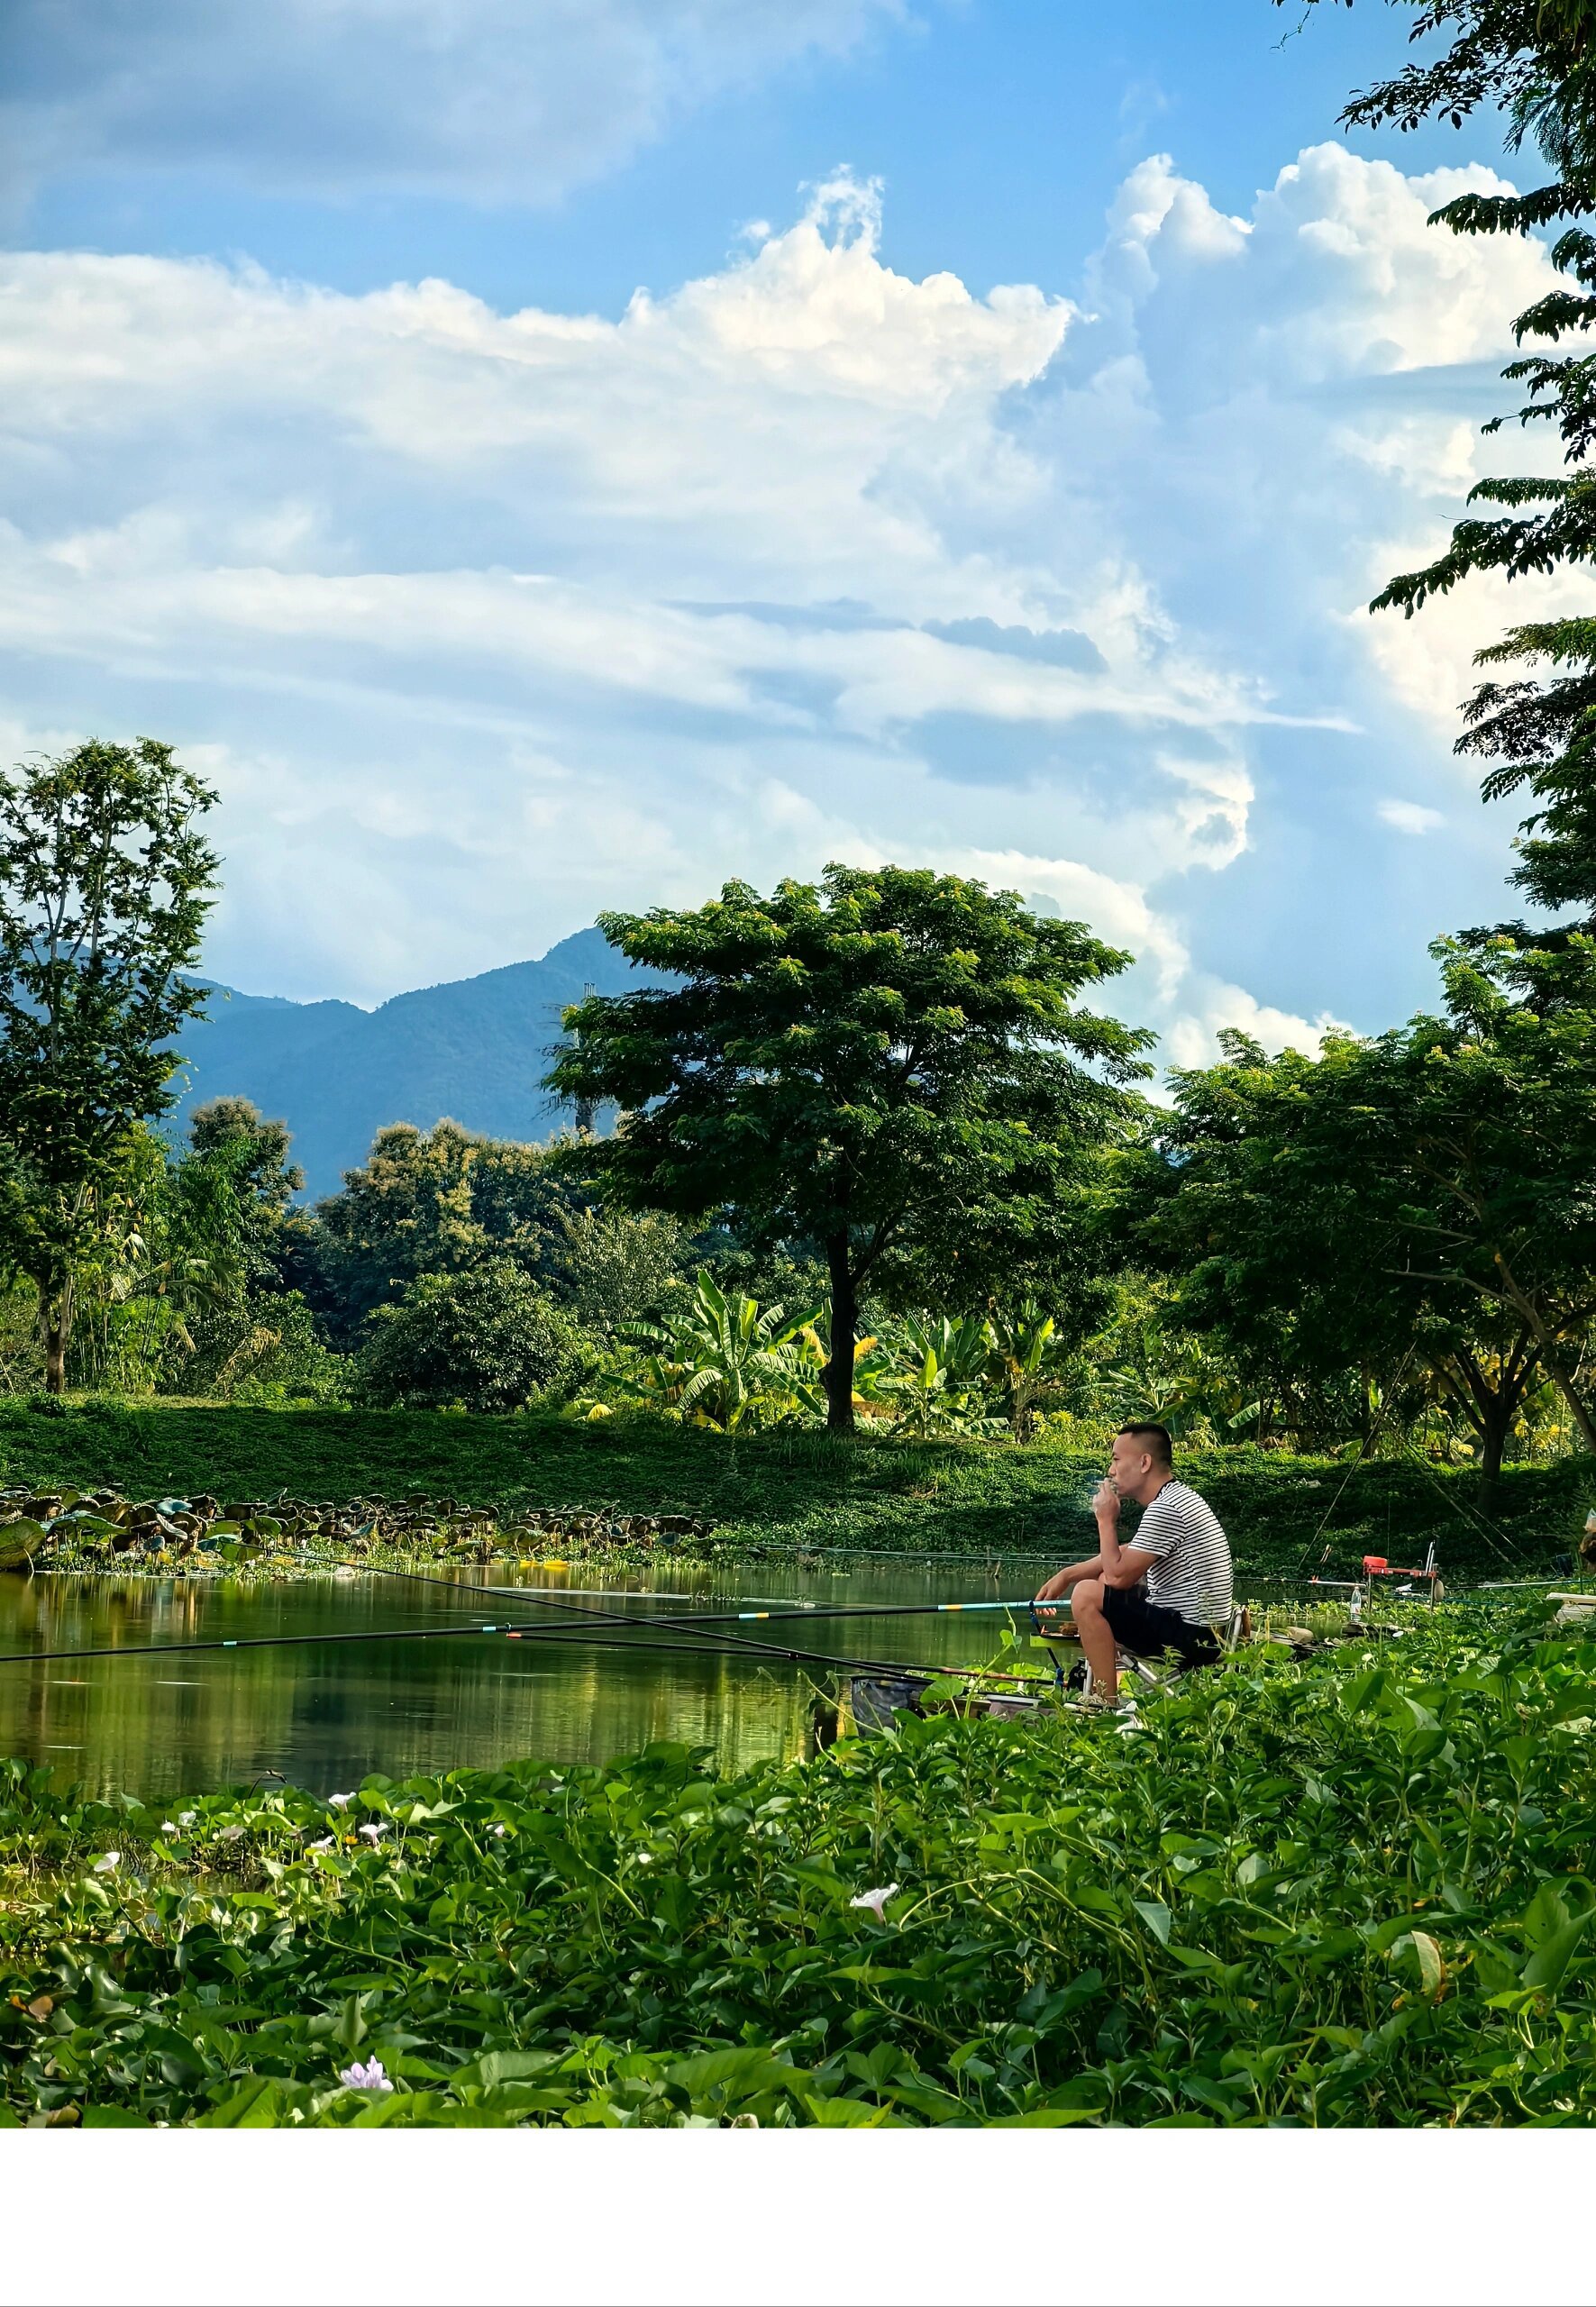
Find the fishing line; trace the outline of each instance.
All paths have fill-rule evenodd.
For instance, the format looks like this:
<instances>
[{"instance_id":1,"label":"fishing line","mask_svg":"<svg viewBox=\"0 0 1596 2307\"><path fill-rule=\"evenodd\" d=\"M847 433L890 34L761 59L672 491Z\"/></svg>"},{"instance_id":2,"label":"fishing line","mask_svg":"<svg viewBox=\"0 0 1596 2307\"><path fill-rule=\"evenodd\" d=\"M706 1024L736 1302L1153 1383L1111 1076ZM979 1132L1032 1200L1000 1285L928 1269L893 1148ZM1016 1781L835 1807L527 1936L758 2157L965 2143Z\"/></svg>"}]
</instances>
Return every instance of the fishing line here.
<instances>
[{"instance_id":1,"label":"fishing line","mask_svg":"<svg viewBox=\"0 0 1596 2307\"><path fill-rule=\"evenodd\" d=\"M642 1626L694 1633L700 1628L766 1620L810 1619L831 1617L924 1615L995 1609L1029 1610L1031 1602L894 1605L838 1605L829 1609L796 1607L789 1610L729 1611L652 1616L643 1620L629 1612L595 1609L563 1600L546 1590L535 1590L539 1607L596 1624L635 1628ZM822 1663L865 1667L870 1662L850 1662L790 1651L748 1637L725 1634L716 1637L722 1644L744 1652L771 1654L791 1659L807 1656ZM415 1571L399 1570L375 1573L396 1575L460 1595L460 1582ZM528 1589L481 1586L474 1591L499 1599L525 1600ZM895 1663L890 1671L903 1670Z\"/></svg>"},{"instance_id":2,"label":"fishing line","mask_svg":"<svg viewBox=\"0 0 1596 2307\"><path fill-rule=\"evenodd\" d=\"M1467 1525L1472 1518L1492 1547L1509 1566L1517 1566L1516 1557L1505 1545L1490 1521L1466 1500L1450 1498L1428 1460L1422 1455L1405 1435L1400 1439L1416 1464L1444 1499Z\"/></svg>"},{"instance_id":3,"label":"fishing line","mask_svg":"<svg viewBox=\"0 0 1596 2307\"><path fill-rule=\"evenodd\" d=\"M1355 1457L1349 1464L1333 1499L1326 1509L1319 1524L1305 1546L1299 1559L1298 1571L1301 1572L1313 1547L1318 1542L1340 1501L1354 1473L1365 1460L1387 1416L1383 1401L1373 1419ZM1391 1392L1399 1386L1418 1350L1417 1339L1404 1358L1392 1382ZM1327 1546L1321 1562L1327 1556L1330 1548Z\"/></svg>"}]
</instances>

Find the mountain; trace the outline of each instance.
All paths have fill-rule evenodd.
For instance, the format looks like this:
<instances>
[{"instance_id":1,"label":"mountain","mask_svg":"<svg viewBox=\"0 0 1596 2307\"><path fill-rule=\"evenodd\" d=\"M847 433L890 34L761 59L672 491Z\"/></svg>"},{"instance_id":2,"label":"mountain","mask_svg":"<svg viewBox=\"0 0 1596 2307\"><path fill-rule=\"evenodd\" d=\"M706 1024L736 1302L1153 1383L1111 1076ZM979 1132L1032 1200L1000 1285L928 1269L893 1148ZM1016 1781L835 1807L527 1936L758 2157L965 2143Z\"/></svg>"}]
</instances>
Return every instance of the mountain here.
<instances>
[{"instance_id":1,"label":"mountain","mask_svg":"<svg viewBox=\"0 0 1596 2307\"><path fill-rule=\"evenodd\" d=\"M648 980L590 927L555 944L541 960L515 963L466 980L406 993L369 1012L338 999L303 1004L214 985L205 1017L191 1021L181 1037L187 1086L170 1126L178 1132L193 1108L220 1095L247 1096L267 1115L287 1122L311 1199L337 1190L342 1172L362 1162L378 1126L405 1120L427 1128L444 1117L481 1134L523 1141L543 1139L570 1117L537 1087L560 1030L560 1008L580 998L587 983L604 994L633 989Z\"/></svg>"}]
</instances>

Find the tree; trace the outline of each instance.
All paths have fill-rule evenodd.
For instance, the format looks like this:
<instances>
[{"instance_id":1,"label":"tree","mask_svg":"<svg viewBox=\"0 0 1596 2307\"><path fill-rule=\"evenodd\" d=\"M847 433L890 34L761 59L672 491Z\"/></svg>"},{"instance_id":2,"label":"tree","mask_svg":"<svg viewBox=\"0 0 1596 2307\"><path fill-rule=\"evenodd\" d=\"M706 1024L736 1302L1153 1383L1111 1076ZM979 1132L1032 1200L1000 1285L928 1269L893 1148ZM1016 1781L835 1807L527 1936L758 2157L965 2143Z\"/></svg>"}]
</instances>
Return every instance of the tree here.
<instances>
[{"instance_id":1,"label":"tree","mask_svg":"<svg viewBox=\"0 0 1596 2307\"><path fill-rule=\"evenodd\" d=\"M196 1188L207 1176L216 1180L215 1215L225 1214L236 1248L236 1287L194 1311L182 1326L187 1349L180 1362L169 1352L160 1377L163 1391L218 1393L232 1400L334 1400L345 1392L348 1362L330 1351L313 1310L293 1282L296 1271L315 1257L315 1226L291 1199L304 1185L303 1171L290 1158L291 1134L284 1121L264 1117L250 1099L223 1096L197 1108L189 1120L189 1149L176 1166L177 1179ZM195 1247L203 1246L204 1229L195 1230Z\"/></svg>"},{"instance_id":2,"label":"tree","mask_svg":"<svg viewBox=\"0 0 1596 2307\"><path fill-rule=\"evenodd\" d=\"M78 1273L77 1310L67 1372L77 1385L148 1393L185 1370L196 1352L196 1328L242 1307L246 1285L246 1243L233 1159L226 1149L188 1150L175 1160L164 1137L141 1123L129 1131L113 1179L98 1191L99 1222L93 1249Z\"/></svg>"},{"instance_id":3,"label":"tree","mask_svg":"<svg viewBox=\"0 0 1596 2307\"><path fill-rule=\"evenodd\" d=\"M1419 1396L1411 1373L1430 1373L1479 1435L1484 1473L1493 1479L1517 1413L1537 1377L1537 1346L1522 1317L1489 1301L1461 1264L1436 1274L1436 1241L1455 1236L1455 1193L1430 1171L1441 1109L1426 1094L1439 1034L1455 1029L1425 1021L1375 1043L1330 1035L1317 1061L1289 1048L1272 1059L1245 1035L1224 1034L1222 1062L1174 1075L1175 1104L1149 1154L1127 1166L1122 1184L1142 1252L1158 1262L1173 1288L1166 1319L1174 1329L1218 1340L1258 1399L1259 1433L1277 1416L1302 1446L1318 1445L1353 1430L1372 1440L1374 1401Z\"/></svg>"},{"instance_id":4,"label":"tree","mask_svg":"<svg viewBox=\"0 0 1596 2307\"><path fill-rule=\"evenodd\" d=\"M622 1325L658 1317L668 1303L686 1297L687 1236L676 1220L652 1212L638 1216L627 1211L582 1208L575 1212L558 1208L554 1214L554 1269L552 1286L583 1327L607 1335Z\"/></svg>"},{"instance_id":5,"label":"tree","mask_svg":"<svg viewBox=\"0 0 1596 2307\"><path fill-rule=\"evenodd\" d=\"M1370 606L1413 613L1478 571L1496 570L1511 579L1596 559L1596 475L1589 466L1596 434L1596 353L1545 350L1596 329L1596 235L1577 221L1596 214L1596 10L1590 0L1405 0L1417 9L1412 39L1450 33L1452 45L1351 100L1342 116L1346 124L1416 126L1432 116L1457 124L1484 105L1502 108L1509 149L1532 141L1555 170L1552 180L1521 196L1466 195L1440 208L1429 221L1459 234L1529 233L1561 223L1551 260L1570 280L1517 317L1515 341L1539 348L1509 364L1503 376L1528 388L1518 425L1555 424L1563 444L1565 476L1491 476L1478 482L1467 501L1502 510L1458 523L1445 553L1426 568L1394 578ZM1485 679L1467 702L1457 751L1496 762L1482 781L1487 801L1526 789L1537 805L1522 825L1514 884L1552 910L1576 904L1596 917L1596 617L1572 616L1518 625L1477 656L1480 665L1528 667L1533 678ZM1499 415L1483 427L1491 435L1509 420Z\"/></svg>"},{"instance_id":6,"label":"tree","mask_svg":"<svg viewBox=\"0 0 1596 2307\"><path fill-rule=\"evenodd\" d=\"M251 1100L242 1097L220 1097L197 1107L189 1118L189 1143L196 1154L224 1156L231 1165L248 1227L264 1245L289 1211L293 1195L305 1188L304 1171L288 1158L292 1136L285 1121L265 1118Z\"/></svg>"},{"instance_id":7,"label":"tree","mask_svg":"<svg viewBox=\"0 0 1596 2307\"><path fill-rule=\"evenodd\" d=\"M503 1412L516 1409L534 1399L568 1391L593 1360L589 1343L568 1313L549 1299L518 1264L498 1258L460 1272L425 1274L409 1284L399 1302L378 1307L370 1317L360 1359L360 1384L364 1399L378 1405L443 1408L459 1402L470 1409Z\"/></svg>"},{"instance_id":8,"label":"tree","mask_svg":"<svg viewBox=\"0 0 1596 2307\"><path fill-rule=\"evenodd\" d=\"M1019 1267L1046 1273L1080 1260L1076 1212L1096 1153L1127 1127L1134 1101L1119 1085L1148 1071L1136 1058L1150 1036L1070 1006L1079 989L1122 970L1129 957L1095 940L1081 924L1035 918L1015 895L926 871L832 866L819 887L785 880L769 899L737 881L698 911L601 916L609 943L678 982L616 997L591 997L563 1014L571 1040L546 1080L561 1095L616 1101L623 1113L613 1138L579 1149L614 1201L696 1218L729 1206L753 1239L813 1241L824 1253L831 1282L828 1426L850 1431L860 1290L895 1284L921 1303L962 1311Z\"/></svg>"},{"instance_id":9,"label":"tree","mask_svg":"<svg viewBox=\"0 0 1596 2307\"><path fill-rule=\"evenodd\" d=\"M218 862L196 825L216 796L175 761L172 747L143 739L131 747L90 742L59 758L22 766L0 781L0 1269L33 1284L49 1390L62 1391L78 1272L94 1251L108 1192L133 1125L161 1115L174 1103L168 1082L179 1060L170 1037L204 1003L205 990L183 973L195 964Z\"/></svg>"},{"instance_id":10,"label":"tree","mask_svg":"<svg viewBox=\"0 0 1596 2307\"><path fill-rule=\"evenodd\" d=\"M1364 1067L1366 1091L1382 1131L1373 1156L1411 1181L1428 1253L1414 1256L1413 1272L1452 1295L1472 1293L1498 1317L1528 1335L1543 1369L1562 1393L1586 1446L1596 1451L1596 1418L1576 1372L1596 1300L1596 939L1577 935L1552 952L1503 935L1482 953L1446 940L1437 944L1448 1008L1446 1018L1417 1018L1403 1032L1372 1044Z\"/></svg>"},{"instance_id":11,"label":"tree","mask_svg":"<svg viewBox=\"0 0 1596 2307\"><path fill-rule=\"evenodd\" d=\"M315 1276L306 1275L306 1293L318 1300L335 1333L351 1337L372 1309L396 1301L410 1284L424 1274L462 1272L477 1265L507 1259L530 1276L547 1278L556 1263L555 1213L580 1199L544 1147L483 1137L445 1118L428 1132L403 1123L378 1130L366 1163L345 1173L342 1190L316 1206Z\"/></svg>"},{"instance_id":12,"label":"tree","mask_svg":"<svg viewBox=\"0 0 1596 2307\"><path fill-rule=\"evenodd\" d=\"M1596 1424L1577 1372L1596 1289L1596 940L1575 936L1556 952L1498 935L1481 950L1439 942L1446 1009L1368 1041L1330 1037L1318 1062L1287 1051L1276 1059L1233 1040L1226 1065L1177 1077L1177 1110L1167 1129L1163 1198L1145 1218L1145 1237L1179 1275L1180 1311L1195 1327L1220 1329L1245 1364L1279 1339L1279 1384L1287 1389L1351 1365L1390 1390L1411 1360L1447 1376L1453 1398L1480 1435L1484 1472L1496 1473L1506 1436L1540 1369L1557 1385L1587 1445L1596 1449Z\"/></svg>"}]
</instances>

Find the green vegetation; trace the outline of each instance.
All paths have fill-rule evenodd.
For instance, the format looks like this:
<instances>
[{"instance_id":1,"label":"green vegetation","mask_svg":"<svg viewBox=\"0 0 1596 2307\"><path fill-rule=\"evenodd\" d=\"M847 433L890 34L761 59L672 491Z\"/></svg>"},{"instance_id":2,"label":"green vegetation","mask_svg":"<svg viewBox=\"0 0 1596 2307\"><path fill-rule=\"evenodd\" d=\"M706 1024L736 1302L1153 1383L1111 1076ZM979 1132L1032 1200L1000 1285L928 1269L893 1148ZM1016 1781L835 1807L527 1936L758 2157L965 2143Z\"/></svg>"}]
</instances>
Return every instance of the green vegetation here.
<instances>
[{"instance_id":1,"label":"green vegetation","mask_svg":"<svg viewBox=\"0 0 1596 2307\"><path fill-rule=\"evenodd\" d=\"M0 1403L0 1485L113 1487L133 1498L210 1492L223 1500L427 1498L515 1510L533 1506L575 1514L685 1514L704 1518L726 1547L856 1547L913 1555L996 1558L1028 1550L1059 1556L1090 1545L1087 1496L1101 1472L1101 1455L1048 1440L1028 1445L945 1436L919 1441L867 1428L848 1443L810 1427L729 1436L636 1416L588 1423L536 1412L506 1418L424 1413L90 1403L52 1413ZM1476 1476L1436 1468L1419 1456L1357 1465L1244 1446L1181 1452L1181 1469L1215 1503L1244 1566L1258 1574L1320 1565L1331 1575L1371 1552L1417 1564L1432 1536L1449 1580L1526 1575L1573 1549L1596 1494L1596 1467L1584 1456L1507 1470L1483 1518Z\"/></svg>"},{"instance_id":2,"label":"green vegetation","mask_svg":"<svg viewBox=\"0 0 1596 2307\"><path fill-rule=\"evenodd\" d=\"M0 2043L10 2118L24 2123L532 2125L1588 2124L1596 2114L1596 1891L1586 1872L1596 1772L1596 1649L1448 1609L1394 1638L1295 1663L1277 1645L1173 1686L1135 1719L1053 1716L1040 1728L935 1718L832 1748L814 1763L716 1780L704 1753L663 1744L609 1767L459 1772L321 1797L296 1790L207 1796L156 1814L131 1798L87 1802L14 1763L0 1787Z\"/></svg>"},{"instance_id":3,"label":"green vegetation","mask_svg":"<svg viewBox=\"0 0 1596 2307\"><path fill-rule=\"evenodd\" d=\"M1123 970L1129 959L1075 923L1037 917L1013 895L967 879L889 866L871 871L830 864L819 887L788 880L767 899L736 881L697 911L602 916L610 943L676 982L618 997L594 996L566 1014L570 1040L547 1085L589 1105L614 1099L626 1116L612 1137L572 1151L617 1204L694 1219L727 1208L749 1240L770 1249L801 1241L825 1261L829 1315L825 1384L830 1427L852 1430L861 1296L869 1289L893 1305L970 1304L1011 1292L1019 1275L1046 1280L1057 1305L1093 1297L1101 1283L1085 1270L1085 1215L1100 1154L1135 1127L1137 1103L1119 1086L1149 1071L1138 1056L1151 1036L1073 1006L1081 991Z\"/></svg>"},{"instance_id":4,"label":"green vegetation","mask_svg":"<svg viewBox=\"0 0 1596 2307\"><path fill-rule=\"evenodd\" d=\"M0 779L0 1280L23 1279L33 1289L46 1385L60 1393L81 1279L102 1264L108 1244L127 1236L129 1152L141 1124L171 1108L172 1034L204 998L184 972L194 966L219 862L196 828L216 795L174 761L171 747L143 739L132 748L91 742L58 759L32 762Z\"/></svg>"}]
</instances>

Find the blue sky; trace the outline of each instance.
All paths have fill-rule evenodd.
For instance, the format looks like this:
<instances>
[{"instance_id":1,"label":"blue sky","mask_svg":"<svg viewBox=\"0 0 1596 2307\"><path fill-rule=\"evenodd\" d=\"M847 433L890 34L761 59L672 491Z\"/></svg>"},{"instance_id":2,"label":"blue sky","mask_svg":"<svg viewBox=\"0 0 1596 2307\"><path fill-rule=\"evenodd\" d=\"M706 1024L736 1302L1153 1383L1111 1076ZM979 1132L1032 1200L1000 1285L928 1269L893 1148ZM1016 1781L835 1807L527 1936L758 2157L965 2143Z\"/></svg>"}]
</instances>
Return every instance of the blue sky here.
<instances>
[{"instance_id":1,"label":"blue sky","mask_svg":"<svg viewBox=\"0 0 1596 2307\"><path fill-rule=\"evenodd\" d=\"M1470 656L1508 606L1484 589L1408 625L1363 616L1370 591L1441 538L1475 475L1511 316L1544 282L1539 250L1450 241L1423 223L1466 169L1503 169L1492 128L1349 140L1334 124L1342 97L1400 57L1406 10L1273 9L1263 0L86 0L67 26L50 0L18 0L0 37L0 276L10 322L0 336L0 722L9 752L134 730L170 737L218 783L228 876L206 965L247 989L368 1000L538 952L606 906L697 900L734 872L762 883L841 855L973 871L1092 924L1138 956L1118 1001L1194 1062L1226 1024L1306 1043L1327 1017L1375 1030L1428 997L1433 934L1502 913L1510 815L1485 811L1450 746Z\"/></svg>"}]
</instances>

